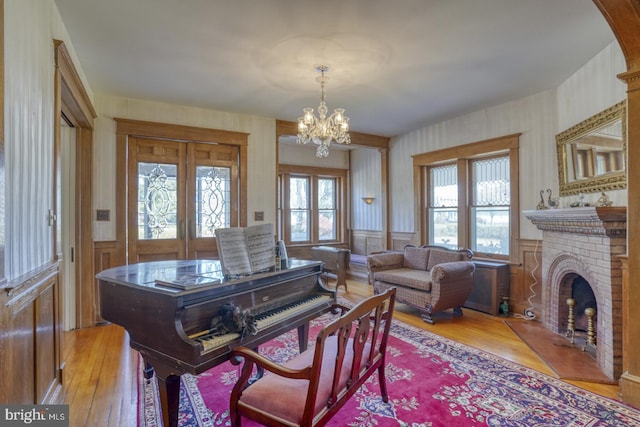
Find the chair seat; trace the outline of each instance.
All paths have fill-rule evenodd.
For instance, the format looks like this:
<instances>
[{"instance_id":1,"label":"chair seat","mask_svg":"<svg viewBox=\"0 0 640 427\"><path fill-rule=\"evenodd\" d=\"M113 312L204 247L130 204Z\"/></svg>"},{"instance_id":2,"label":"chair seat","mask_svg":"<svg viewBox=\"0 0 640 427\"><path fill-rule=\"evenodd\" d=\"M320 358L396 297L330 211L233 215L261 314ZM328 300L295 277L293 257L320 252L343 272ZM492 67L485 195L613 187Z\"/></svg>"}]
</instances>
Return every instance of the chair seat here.
<instances>
[{"instance_id":1,"label":"chair seat","mask_svg":"<svg viewBox=\"0 0 640 427\"><path fill-rule=\"evenodd\" d=\"M252 407L257 410L269 413L290 423L297 425L301 423L309 384L308 380L290 379L267 374L246 390L238 402L239 406ZM314 416L325 408L331 391L331 385L337 348L337 339L334 335L326 339L319 384L314 412ZM300 369L312 364L314 355L314 349L309 349L283 365L289 368ZM350 375L350 369L353 358L353 347L350 339L339 380L340 388L344 387ZM369 347L368 342L364 352L365 358L368 357ZM274 390L278 391L276 396Z\"/></svg>"}]
</instances>

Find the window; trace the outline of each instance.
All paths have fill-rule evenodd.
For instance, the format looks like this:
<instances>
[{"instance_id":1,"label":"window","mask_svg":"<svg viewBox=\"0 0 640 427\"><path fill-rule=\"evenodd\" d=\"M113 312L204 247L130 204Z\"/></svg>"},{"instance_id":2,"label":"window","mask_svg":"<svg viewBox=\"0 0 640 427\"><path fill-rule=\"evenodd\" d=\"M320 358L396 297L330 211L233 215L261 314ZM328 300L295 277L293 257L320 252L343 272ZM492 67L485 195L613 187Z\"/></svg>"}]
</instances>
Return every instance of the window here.
<instances>
[{"instance_id":1,"label":"window","mask_svg":"<svg viewBox=\"0 0 640 427\"><path fill-rule=\"evenodd\" d=\"M429 168L429 217L428 221L429 227L429 244L444 246L453 249L458 248L458 197L457 164L449 164L451 165L437 166Z\"/></svg>"},{"instance_id":2,"label":"window","mask_svg":"<svg viewBox=\"0 0 640 427\"><path fill-rule=\"evenodd\" d=\"M320 241L335 240L337 235L336 230L336 178L318 178L318 237Z\"/></svg>"},{"instance_id":3,"label":"window","mask_svg":"<svg viewBox=\"0 0 640 427\"><path fill-rule=\"evenodd\" d=\"M519 233L518 199L517 192L518 139L519 134L437 151L414 156L414 166L420 167L422 179L421 192L424 198L424 215L420 215L423 233L422 242L452 248L465 247L474 251L474 257L486 257L508 260L514 252L513 246Z\"/></svg>"},{"instance_id":4,"label":"window","mask_svg":"<svg viewBox=\"0 0 640 427\"><path fill-rule=\"evenodd\" d=\"M471 248L474 252L509 256L510 218L510 202L509 159L508 155L486 159L471 160L471 186L470 214Z\"/></svg>"},{"instance_id":5,"label":"window","mask_svg":"<svg viewBox=\"0 0 640 427\"><path fill-rule=\"evenodd\" d=\"M289 198L290 226L289 241L294 242L303 242L311 240L310 231L310 221L311 217L309 196L310 198L310 179L307 177L301 177L291 176L289 179Z\"/></svg>"},{"instance_id":6,"label":"window","mask_svg":"<svg viewBox=\"0 0 640 427\"><path fill-rule=\"evenodd\" d=\"M302 172L305 168L281 165L279 176L279 236L289 244L321 244L340 241L345 234L343 212L341 208L344 204L344 187L346 180L346 172L342 171L314 169L314 173Z\"/></svg>"}]
</instances>

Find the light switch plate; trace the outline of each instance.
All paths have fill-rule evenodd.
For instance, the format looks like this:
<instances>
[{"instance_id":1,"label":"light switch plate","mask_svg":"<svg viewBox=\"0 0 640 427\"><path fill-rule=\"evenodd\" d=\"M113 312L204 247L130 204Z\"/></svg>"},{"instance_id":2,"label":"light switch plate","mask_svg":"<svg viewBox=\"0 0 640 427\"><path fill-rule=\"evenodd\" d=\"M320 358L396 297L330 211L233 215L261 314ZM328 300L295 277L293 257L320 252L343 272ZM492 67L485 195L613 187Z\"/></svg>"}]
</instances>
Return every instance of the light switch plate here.
<instances>
[{"instance_id":1,"label":"light switch plate","mask_svg":"<svg viewBox=\"0 0 640 427\"><path fill-rule=\"evenodd\" d=\"M110 210L100 209L99 208L96 212L96 220L99 221L109 221L110 219Z\"/></svg>"}]
</instances>

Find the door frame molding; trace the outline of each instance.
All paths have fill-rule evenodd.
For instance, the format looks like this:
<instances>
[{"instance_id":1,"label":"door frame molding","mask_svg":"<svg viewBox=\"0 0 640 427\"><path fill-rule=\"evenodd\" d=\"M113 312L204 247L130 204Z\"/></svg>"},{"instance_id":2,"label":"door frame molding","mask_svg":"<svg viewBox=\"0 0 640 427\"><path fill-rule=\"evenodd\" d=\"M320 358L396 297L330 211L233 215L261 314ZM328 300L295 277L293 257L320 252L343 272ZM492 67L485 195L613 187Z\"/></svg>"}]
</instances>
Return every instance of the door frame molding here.
<instances>
[{"instance_id":1,"label":"door frame molding","mask_svg":"<svg viewBox=\"0 0 640 427\"><path fill-rule=\"evenodd\" d=\"M5 71L4 46L4 0L0 0L0 223L5 224L5 168L4 164L5 138L5 98L4 87L5 79L4 75ZM0 239L0 290L4 287L6 282L4 262L5 258L5 238ZM5 229L0 229L0 233L5 233ZM0 316L0 321L5 320ZM0 343L4 344L4 339Z\"/></svg>"},{"instance_id":2,"label":"door frame molding","mask_svg":"<svg viewBox=\"0 0 640 427\"><path fill-rule=\"evenodd\" d=\"M239 180L238 220L241 227L247 227L247 177L248 139L249 133L154 122L134 120L123 118L113 118L117 125L116 136L116 189L128 189L128 181L127 164L128 142L129 136L168 139L187 142L214 143L238 146L239 150L239 162L238 166ZM127 191L116 191L116 238L119 248L118 258L124 264L128 264L127 249Z\"/></svg>"},{"instance_id":3,"label":"door frame molding","mask_svg":"<svg viewBox=\"0 0 640 427\"><path fill-rule=\"evenodd\" d=\"M93 156L93 120L98 116L63 41L54 39L55 76L54 85L54 159L53 198L55 202L53 218L57 218L61 212L61 135L60 130L62 113L76 128L76 150L75 155L76 173L75 196L76 222L75 255L76 277L76 328L94 326L97 320L96 289L95 285L92 212L93 176L92 166ZM53 229L54 261L63 258L60 231L61 222L56 220Z\"/></svg>"}]
</instances>

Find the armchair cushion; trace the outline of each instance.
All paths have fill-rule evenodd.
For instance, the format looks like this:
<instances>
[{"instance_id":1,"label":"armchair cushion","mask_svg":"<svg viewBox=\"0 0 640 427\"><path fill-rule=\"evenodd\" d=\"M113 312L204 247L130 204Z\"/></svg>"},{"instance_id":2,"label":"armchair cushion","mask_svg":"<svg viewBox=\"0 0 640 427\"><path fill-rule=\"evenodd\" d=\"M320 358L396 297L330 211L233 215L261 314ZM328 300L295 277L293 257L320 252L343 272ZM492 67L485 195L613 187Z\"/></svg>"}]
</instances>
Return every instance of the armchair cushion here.
<instances>
[{"instance_id":1,"label":"armchair cushion","mask_svg":"<svg viewBox=\"0 0 640 427\"><path fill-rule=\"evenodd\" d=\"M377 269L386 269L399 268L403 267L404 257L403 253L393 252L386 252L382 253L371 254L367 258L367 265L370 270Z\"/></svg>"},{"instance_id":2,"label":"armchair cushion","mask_svg":"<svg viewBox=\"0 0 640 427\"><path fill-rule=\"evenodd\" d=\"M407 246L404 251L403 267L412 269L421 270L428 270L427 266L429 258L429 252L430 252L428 248L419 248L415 247Z\"/></svg>"},{"instance_id":3,"label":"armchair cushion","mask_svg":"<svg viewBox=\"0 0 640 427\"><path fill-rule=\"evenodd\" d=\"M386 270L374 273L373 277L375 281L389 282L400 286L404 286L429 292L431 291L432 281L430 272L422 270L411 270L402 268L404 269L396 269Z\"/></svg>"},{"instance_id":4,"label":"armchair cushion","mask_svg":"<svg viewBox=\"0 0 640 427\"><path fill-rule=\"evenodd\" d=\"M461 261L465 259L463 253L453 251L445 250L441 250L435 249L430 252L427 268L427 270L431 270L435 266L442 263Z\"/></svg>"}]
</instances>

